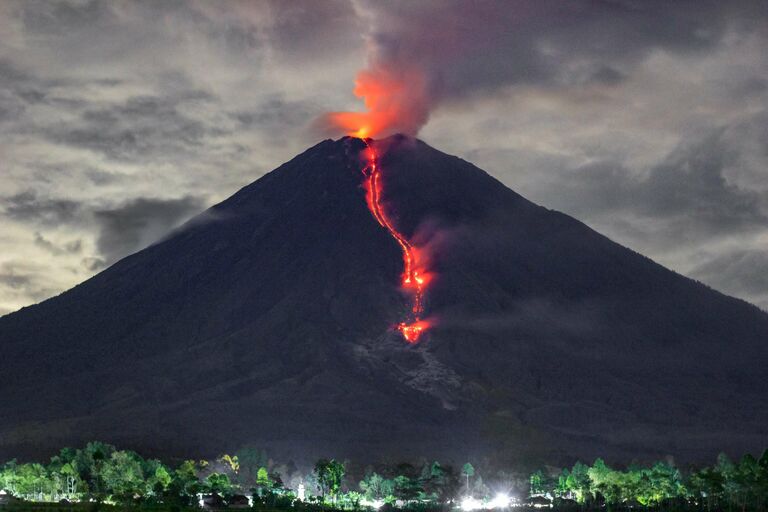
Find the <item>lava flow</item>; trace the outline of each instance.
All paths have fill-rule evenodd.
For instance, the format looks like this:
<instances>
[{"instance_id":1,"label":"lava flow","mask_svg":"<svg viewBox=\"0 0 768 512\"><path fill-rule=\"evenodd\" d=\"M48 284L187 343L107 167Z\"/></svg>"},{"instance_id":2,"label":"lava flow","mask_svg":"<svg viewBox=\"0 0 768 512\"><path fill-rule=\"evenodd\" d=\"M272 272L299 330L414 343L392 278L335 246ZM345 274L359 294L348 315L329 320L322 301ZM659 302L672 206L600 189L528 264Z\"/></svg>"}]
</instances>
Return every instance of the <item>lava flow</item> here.
<instances>
[{"instance_id":1,"label":"lava flow","mask_svg":"<svg viewBox=\"0 0 768 512\"><path fill-rule=\"evenodd\" d=\"M366 153L367 164L362 171L365 177L366 198L369 210L378 223L387 230L392 237L397 241L403 251L404 270L402 276L402 286L412 297L411 313L406 321L400 322L397 327L407 342L416 343L425 330L429 328L429 322L421 318L424 310L424 292L429 280L429 274L423 269L423 252L419 250L394 227L381 204L381 198L383 186L377 154L369 139L362 139L367 148Z\"/></svg>"}]
</instances>

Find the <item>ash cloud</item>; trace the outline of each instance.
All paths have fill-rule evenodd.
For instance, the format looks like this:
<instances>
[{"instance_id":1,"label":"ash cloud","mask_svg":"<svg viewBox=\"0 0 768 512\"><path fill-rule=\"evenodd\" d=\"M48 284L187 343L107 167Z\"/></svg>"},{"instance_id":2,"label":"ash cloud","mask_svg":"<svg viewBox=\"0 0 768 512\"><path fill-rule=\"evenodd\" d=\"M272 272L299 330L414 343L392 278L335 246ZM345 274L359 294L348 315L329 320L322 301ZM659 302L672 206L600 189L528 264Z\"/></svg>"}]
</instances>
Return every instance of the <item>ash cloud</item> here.
<instances>
[{"instance_id":1,"label":"ash cloud","mask_svg":"<svg viewBox=\"0 0 768 512\"><path fill-rule=\"evenodd\" d=\"M754 29L767 9L756 2L683 1L679 2L571 2L520 0L509 2L470 3L461 1L393 2L361 2L361 11L369 23L367 67L358 74L355 84L355 94L364 100L367 113L332 113L325 120L348 133L365 126L379 137L400 131L414 136L426 124L432 111L441 104L459 102L514 86L533 86L557 89L594 83L610 86L619 85L632 71L633 67L653 51L662 50L684 55L700 53L716 47L730 25Z\"/></svg>"}]
</instances>

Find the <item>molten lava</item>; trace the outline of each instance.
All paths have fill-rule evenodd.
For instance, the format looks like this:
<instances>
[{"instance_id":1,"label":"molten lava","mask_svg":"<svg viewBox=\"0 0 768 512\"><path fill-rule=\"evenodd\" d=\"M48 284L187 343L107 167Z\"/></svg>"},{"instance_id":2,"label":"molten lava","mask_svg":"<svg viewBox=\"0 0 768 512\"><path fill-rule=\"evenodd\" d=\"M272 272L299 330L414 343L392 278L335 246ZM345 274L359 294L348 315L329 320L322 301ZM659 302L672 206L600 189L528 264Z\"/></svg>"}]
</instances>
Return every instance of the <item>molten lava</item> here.
<instances>
[{"instance_id":1,"label":"molten lava","mask_svg":"<svg viewBox=\"0 0 768 512\"><path fill-rule=\"evenodd\" d=\"M407 321L399 323L397 327L407 342L416 343L423 332L429 328L429 322L421 318L424 311L424 291L429 281L430 275L424 267L424 252L418 249L396 229L388 217L382 205L381 200L383 187L381 173L377 154L369 139L362 139L366 146L366 156L367 164L363 170L365 178L366 199L370 212L380 225L385 228L401 247L403 255L404 269L401 280L403 289L412 296L412 307Z\"/></svg>"}]
</instances>

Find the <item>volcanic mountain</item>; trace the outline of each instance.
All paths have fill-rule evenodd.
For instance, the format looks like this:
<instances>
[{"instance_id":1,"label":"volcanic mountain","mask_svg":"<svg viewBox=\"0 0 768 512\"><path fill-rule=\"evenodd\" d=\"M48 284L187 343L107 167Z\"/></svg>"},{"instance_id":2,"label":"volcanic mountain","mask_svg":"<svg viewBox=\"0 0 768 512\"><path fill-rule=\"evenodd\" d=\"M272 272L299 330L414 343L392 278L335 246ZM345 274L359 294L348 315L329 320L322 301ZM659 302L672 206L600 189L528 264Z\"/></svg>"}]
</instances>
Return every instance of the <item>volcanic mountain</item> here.
<instances>
[{"instance_id":1,"label":"volcanic mountain","mask_svg":"<svg viewBox=\"0 0 768 512\"><path fill-rule=\"evenodd\" d=\"M370 213L363 184L362 139L325 140L200 215L159 242L124 259L80 285L52 299L0 318L0 344L4 363L0 378L0 458L49 454L60 447L96 438L159 455L210 456L248 444L265 447L271 455L309 461L318 456L399 460L421 456L461 461L482 456L505 463L572 461L575 457L648 458L669 453L690 461L712 457L721 450L736 454L764 449L768 432L768 313L677 274L612 241L567 215L533 204L471 164L405 136L373 142L379 153L383 179L382 204L400 233L428 248L433 279L425 296L425 313L434 324L415 345L406 343L394 327L410 306L399 288L404 258L397 242Z\"/></svg>"}]
</instances>

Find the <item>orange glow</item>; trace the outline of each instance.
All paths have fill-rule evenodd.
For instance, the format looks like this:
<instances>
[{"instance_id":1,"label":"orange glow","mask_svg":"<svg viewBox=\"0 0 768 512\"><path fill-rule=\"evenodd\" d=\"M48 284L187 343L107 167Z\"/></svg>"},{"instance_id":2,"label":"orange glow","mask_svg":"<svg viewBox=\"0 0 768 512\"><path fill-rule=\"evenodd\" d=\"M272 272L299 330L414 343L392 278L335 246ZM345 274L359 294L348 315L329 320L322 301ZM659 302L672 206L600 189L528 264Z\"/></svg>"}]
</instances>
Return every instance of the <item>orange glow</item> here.
<instances>
[{"instance_id":1,"label":"orange glow","mask_svg":"<svg viewBox=\"0 0 768 512\"><path fill-rule=\"evenodd\" d=\"M362 140L366 144L365 157L368 163L363 170L365 178L366 202L371 213L378 223L387 230L400 246L403 254L404 269L401 279L402 288L412 296L412 306L408 322L401 322L397 327L407 342L416 343L421 335L429 326L429 322L421 318L424 311L424 297L425 289L432 275L425 268L425 255L423 250L419 250L396 229L388 217L381 204L381 195L383 188L380 168L376 151L367 139Z\"/></svg>"},{"instance_id":2,"label":"orange glow","mask_svg":"<svg viewBox=\"0 0 768 512\"><path fill-rule=\"evenodd\" d=\"M334 127L351 136L363 139L399 132L414 135L427 121L429 105L426 79L421 71L396 68L378 67L360 72L356 78L354 94L363 99L366 112L335 112L327 115L327 121Z\"/></svg>"},{"instance_id":3,"label":"orange glow","mask_svg":"<svg viewBox=\"0 0 768 512\"><path fill-rule=\"evenodd\" d=\"M404 337L406 341L413 344L417 342L420 336L425 330L429 328L429 322L422 320L418 320L409 324L402 322L398 325L398 329Z\"/></svg>"}]
</instances>

